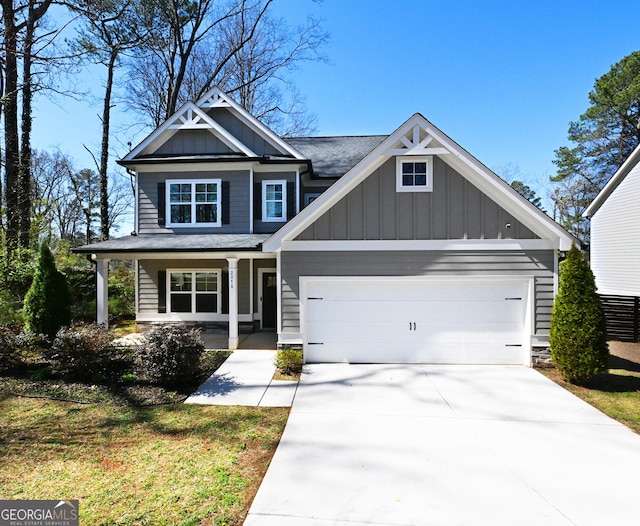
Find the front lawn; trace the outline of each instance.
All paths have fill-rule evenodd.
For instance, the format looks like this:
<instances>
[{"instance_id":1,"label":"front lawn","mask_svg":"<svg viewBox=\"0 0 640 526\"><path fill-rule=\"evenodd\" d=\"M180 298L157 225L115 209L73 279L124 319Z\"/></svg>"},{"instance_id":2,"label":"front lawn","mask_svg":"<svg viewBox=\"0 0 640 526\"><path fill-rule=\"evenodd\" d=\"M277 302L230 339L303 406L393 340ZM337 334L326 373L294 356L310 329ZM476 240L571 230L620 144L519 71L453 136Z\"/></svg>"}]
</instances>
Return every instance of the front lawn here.
<instances>
[{"instance_id":1,"label":"front lawn","mask_svg":"<svg viewBox=\"0 0 640 526\"><path fill-rule=\"evenodd\" d=\"M288 416L288 408L270 408L167 405L152 407L133 407L74 403L21 397L0 393L0 495L4 499L79 499L81 524L131 524L178 525L183 524L234 525L242 523L277 445Z\"/></svg>"},{"instance_id":2,"label":"front lawn","mask_svg":"<svg viewBox=\"0 0 640 526\"><path fill-rule=\"evenodd\" d=\"M563 387L609 416L626 425L640 435L640 362L640 347L632 344L622 344L618 342L609 342L611 353L608 373L599 375L585 386L577 386L563 381L556 369L541 369L541 372Z\"/></svg>"}]
</instances>

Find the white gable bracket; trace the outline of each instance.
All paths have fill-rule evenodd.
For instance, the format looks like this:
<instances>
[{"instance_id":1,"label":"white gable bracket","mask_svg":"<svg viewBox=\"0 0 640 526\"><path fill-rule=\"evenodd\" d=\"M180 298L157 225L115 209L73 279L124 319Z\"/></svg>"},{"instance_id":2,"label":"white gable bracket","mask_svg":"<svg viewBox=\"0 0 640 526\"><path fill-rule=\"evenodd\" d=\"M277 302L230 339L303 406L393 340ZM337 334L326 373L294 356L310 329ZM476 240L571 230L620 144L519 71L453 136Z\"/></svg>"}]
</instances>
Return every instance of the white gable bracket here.
<instances>
[{"instance_id":1,"label":"white gable bracket","mask_svg":"<svg viewBox=\"0 0 640 526\"><path fill-rule=\"evenodd\" d=\"M451 153L447 148L440 146L429 146L434 141L434 137L426 130L416 124L408 133L400 137L400 144L396 143L393 148L386 151L388 155L404 156L409 155L417 156L430 155L446 155Z\"/></svg>"}]
</instances>

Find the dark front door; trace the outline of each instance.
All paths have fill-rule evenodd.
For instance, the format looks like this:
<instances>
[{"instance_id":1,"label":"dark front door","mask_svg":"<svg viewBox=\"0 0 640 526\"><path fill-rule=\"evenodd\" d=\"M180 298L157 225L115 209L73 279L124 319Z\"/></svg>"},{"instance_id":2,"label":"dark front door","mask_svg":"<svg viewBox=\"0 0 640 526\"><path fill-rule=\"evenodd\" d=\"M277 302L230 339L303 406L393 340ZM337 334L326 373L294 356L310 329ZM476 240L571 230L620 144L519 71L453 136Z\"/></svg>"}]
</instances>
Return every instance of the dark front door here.
<instances>
[{"instance_id":1,"label":"dark front door","mask_svg":"<svg viewBox=\"0 0 640 526\"><path fill-rule=\"evenodd\" d=\"M277 280L275 272L263 273L262 288L262 329L276 329L276 311L277 295L276 290Z\"/></svg>"}]
</instances>

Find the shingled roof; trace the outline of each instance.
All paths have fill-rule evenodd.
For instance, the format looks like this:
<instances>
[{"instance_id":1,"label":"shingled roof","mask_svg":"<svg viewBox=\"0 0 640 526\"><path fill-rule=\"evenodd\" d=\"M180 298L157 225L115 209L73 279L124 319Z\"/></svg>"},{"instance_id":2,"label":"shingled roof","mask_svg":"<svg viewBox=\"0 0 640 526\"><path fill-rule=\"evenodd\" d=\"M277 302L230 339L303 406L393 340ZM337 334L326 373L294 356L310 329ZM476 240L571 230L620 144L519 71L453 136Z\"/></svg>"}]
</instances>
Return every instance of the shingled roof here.
<instances>
[{"instance_id":1,"label":"shingled roof","mask_svg":"<svg viewBox=\"0 0 640 526\"><path fill-rule=\"evenodd\" d=\"M342 136L320 137L304 137L287 139L287 142L312 162L315 177L326 178L337 178L343 176L388 136L382 135L373 136Z\"/></svg>"},{"instance_id":2,"label":"shingled roof","mask_svg":"<svg viewBox=\"0 0 640 526\"><path fill-rule=\"evenodd\" d=\"M213 251L242 250L260 250L261 243L268 238L270 234L149 234L145 235L129 236L116 238L72 249L73 252L82 253L104 253L137 252L149 253L156 252L190 252Z\"/></svg>"}]
</instances>

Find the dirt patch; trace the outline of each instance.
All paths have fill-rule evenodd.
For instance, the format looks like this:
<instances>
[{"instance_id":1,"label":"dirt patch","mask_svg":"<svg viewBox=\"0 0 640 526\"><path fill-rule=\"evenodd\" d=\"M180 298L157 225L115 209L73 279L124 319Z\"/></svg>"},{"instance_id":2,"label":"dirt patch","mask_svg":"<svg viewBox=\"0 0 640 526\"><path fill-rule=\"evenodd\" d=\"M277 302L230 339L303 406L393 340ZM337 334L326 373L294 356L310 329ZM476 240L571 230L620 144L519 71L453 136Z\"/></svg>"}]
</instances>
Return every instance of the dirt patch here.
<instances>
[{"instance_id":1,"label":"dirt patch","mask_svg":"<svg viewBox=\"0 0 640 526\"><path fill-rule=\"evenodd\" d=\"M640 372L640 344L636 343L613 341L609 341L610 360L609 367L612 369L627 369L625 370Z\"/></svg>"}]
</instances>

